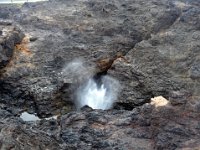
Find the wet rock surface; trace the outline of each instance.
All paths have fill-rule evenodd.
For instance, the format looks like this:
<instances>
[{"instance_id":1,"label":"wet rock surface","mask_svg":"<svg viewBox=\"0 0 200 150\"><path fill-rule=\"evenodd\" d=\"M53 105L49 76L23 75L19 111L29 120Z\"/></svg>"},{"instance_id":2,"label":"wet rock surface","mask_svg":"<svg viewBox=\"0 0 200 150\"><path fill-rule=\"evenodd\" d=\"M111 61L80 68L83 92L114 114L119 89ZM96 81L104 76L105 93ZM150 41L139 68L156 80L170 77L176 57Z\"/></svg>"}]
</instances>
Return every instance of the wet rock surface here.
<instances>
[{"instance_id":1,"label":"wet rock surface","mask_svg":"<svg viewBox=\"0 0 200 150\"><path fill-rule=\"evenodd\" d=\"M154 1L129 0L125 1L119 0L104 1L90 0L71 0L67 1L61 0L53 0L49 2L27 3L21 6L5 5L0 5L0 109L1 124L0 141L1 149L125 149L196 149L200 148L199 141L200 130L199 123L199 84L200 70L199 66L200 34L200 2L196 0L182 0L178 1L172 0ZM80 83L92 76L100 76L106 74L115 77L123 87L113 109L105 111L92 109L87 107L75 112L74 105L74 92ZM84 78L78 79L65 70L68 63L77 58L83 60L83 64L89 67L80 71ZM59 115L58 119L47 120L43 119L35 123L25 122L18 117L23 110L34 113L43 118L55 115ZM163 96L151 100L152 97Z\"/></svg>"}]
</instances>

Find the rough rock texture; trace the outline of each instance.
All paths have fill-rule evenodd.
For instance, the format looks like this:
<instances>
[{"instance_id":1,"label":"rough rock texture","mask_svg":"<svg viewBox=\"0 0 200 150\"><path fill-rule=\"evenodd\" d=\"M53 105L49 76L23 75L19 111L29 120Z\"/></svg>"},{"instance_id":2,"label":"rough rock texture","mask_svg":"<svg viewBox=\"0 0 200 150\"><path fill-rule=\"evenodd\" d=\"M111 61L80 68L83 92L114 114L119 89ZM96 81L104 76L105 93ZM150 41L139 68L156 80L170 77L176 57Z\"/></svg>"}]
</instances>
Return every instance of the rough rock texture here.
<instances>
[{"instance_id":1,"label":"rough rock texture","mask_svg":"<svg viewBox=\"0 0 200 150\"><path fill-rule=\"evenodd\" d=\"M27 3L22 6L0 5L0 12L0 59L0 114L1 120L0 145L1 149L120 149L195 149L199 149L200 128L199 107L199 100L200 86L199 82L200 72L200 0L164 0L160 1L154 0L145 1L139 0L61 0L53 0L49 2ZM85 108L80 111L69 112L74 108L73 94L78 84L65 69L68 63L80 57L89 68L80 71L86 80L90 76L100 76L107 73L119 80L123 88L113 109L106 111ZM17 117L24 110L35 113L40 117L45 117L56 114L61 115L61 119L55 120L41 120L35 124L24 122ZM150 105L151 97L163 95L166 99L160 97L152 100Z\"/></svg>"},{"instance_id":2,"label":"rough rock texture","mask_svg":"<svg viewBox=\"0 0 200 150\"><path fill-rule=\"evenodd\" d=\"M62 145L57 141L55 137L49 135L48 132L44 132L44 130L40 130L40 128L35 129L34 127L33 129L34 124L30 123L29 124L24 122L20 119L15 117L9 112L1 109L0 112L0 120L1 118L0 127L0 149L5 150L11 149L16 150L20 150L24 149L24 150L28 149L33 150L46 149L50 149L54 150L58 149L62 149Z\"/></svg>"},{"instance_id":3,"label":"rough rock texture","mask_svg":"<svg viewBox=\"0 0 200 150\"><path fill-rule=\"evenodd\" d=\"M186 104L175 106L171 105L169 101L162 97L157 97L153 99L151 104L144 104L143 106L136 108L131 111L119 110L110 110L106 111L98 110L93 110L89 108L85 107L82 112L72 112L66 115L62 116L61 121L61 137L67 145L67 149L104 149L108 150L113 149L121 149L125 150L134 149L151 150L156 149L160 150L187 149L191 150L194 149L199 149L200 146L199 141L200 134L199 125L200 122L198 106L194 103L199 103L198 100L192 100Z\"/></svg>"},{"instance_id":4,"label":"rough rock texture","mask_svg":"<svg viewBox=\"0 0 200 150\"><path fill-rule=\"evenodd\" d=\"M4 68L9 62L12 56L13 56L13 52L16 44L19 44L22 40L24 36L24 35L20 29L17 29L17 27L12 26L12 22L4 20L0 20L0 69Z\"/></svg>"},{"instance_id":5,"label":"rough rock texture","mask_svg":"<svg viewBox=\"0 0 200 150\"><path fill-rule=\"evenodd\" d=\"M200 37L199 26L200 18L199 3L193 3L188 0L188 3L178 2L174 2L173 5L176 11L175 12L179 11L179 16L175 19L171 25L155 34L152 34L150 39L144 40L136 45L133 49L128 52L124 58L128 61L126 62L120 59L116 60L109 72L110 74L119 79L122 83L124 88L121 96L119 100L120 103L132 103L132 106L141 104L149 100L150 97L162 95L168 98L172 97L173 93L178 93L180 101L184 101L185 97L190 96L198 99L200 86L199 83L200 72L199 59L200 55L199 51L200 47ZM161 19L159 23L163 26L167 22Z\"/></svg>"},{"instance_id":6,"label":"rough rock texture","mask_svg":"<svg viewBox=\"0 0 200 150\"><path fill-rule=\"evenodd\" d=\"M10 149L8 148L19 149L83 149L87 150L94 149L104 149L108 150L113 149L136 149L151 150L155 149L162 150L172 150L189 149L187 150L199 149L200 145L199 143L200 133L199 100L188 99L187 103L184 104L174 105L169 101L162 97L157 97L152 99L150 104L148 103L133 109L132 111L122 110L109 110L105 111L99 110L93 110L87 106L78 111L71 112L63 116L59 119L57 121L53 119L49 120L41 120L34 123L27 123L16 117L15 117L9 112L5 110L0 110L1 120L0 145L1 149Z\"/></svg>"},{"instance_id":7,"label":"rough rock texture","mask_svg":"<svg viewBox=\"0 0 200 150\"><path fill-rule=\"evenodd\" d=\"M72 1L60 1L44 2L40 3L24 4L17 14L6 16L10 19L12 19L21 26L26 36L27 42L22 48L21 52L14 61L15 65L8 70L4 75L2 84L8 87L13 93L11 98L18 99L13 101L22 106L32 107L32 111L36 111L41 116L59 113L58 109L65 104L70 110L72 99L61 91L59 90L68 91L62 87L70 87L68 82L63 85L63 82L68 78L63 70L66 64L76 58L84 58L86 64L91 64L95 73L107 71L110 67L115 59L121 58L133 48L137 42L150 38L152 33L153 34L166 29L174 23L181 14L181 9L177 7L173 3L166 0L161 2L152 1L144 2L139 0L131 1L127 1L113 0L109 1L105 0L100 2L95 0L85 1L80 0ZM149 100L152 95L152 91L139 86L139 90L133 90L141 101ZM128 100L132 93L126 94L125 99ZM51 112L47 111L51 108Z\"/></svg>"}]
</instances>

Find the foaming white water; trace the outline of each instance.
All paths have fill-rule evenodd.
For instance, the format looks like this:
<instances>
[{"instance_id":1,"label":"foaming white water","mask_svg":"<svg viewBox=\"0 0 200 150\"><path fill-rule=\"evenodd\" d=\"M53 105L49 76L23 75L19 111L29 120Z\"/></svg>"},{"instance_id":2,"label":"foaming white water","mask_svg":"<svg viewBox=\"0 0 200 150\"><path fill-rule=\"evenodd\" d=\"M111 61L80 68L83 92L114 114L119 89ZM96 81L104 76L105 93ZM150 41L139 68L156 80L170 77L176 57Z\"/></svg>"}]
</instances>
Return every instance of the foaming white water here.
<instances>
[{"instance_id":1,"label":"foaming white water","mask_svg":"<svg viewBox=\"0 0 200 150\"><path fill-rule=\"evenodd\" d=\"M82 106L87 105L93 108L94 109L106 109L108 107L106 101L106 89L103 84L99 87L97 87L97 84L91 79L90 79L87 84L84 90L83 91L82 96L80 98L80 105Z\"/></svg>"},{"instance_id":2,"label":"foaming white water","mask_svg":"<svg viewBox=\"0 0 200 150\"><path fill-rule=\"evenodd\" d=\"M75 102L77 108L79 109L84 106L87 105L92 108L95 109L101 109L103 110L110 109L117 98L119 92L121 88L121 86L117 80L107 75L105 76L99 77L98 82L98 83L92 78L95 74L95 64L90 63L88 64L86 63L88 62L83 59L79 58L72 61L67 64L66 65L62 70L61 74L63 79L64 79L64 83L72 83L76 86L79 86L77 90L73 92L75 92L72 97L76 99Z\"/></svg>"},{"instance_id":3,"label":"foaming white water","mask_svg":"<svg viewBox=\"0 0 200 150\"><path fill-rule=\"evenodd\" d=\"M97 84L93 79L89 79L87 83L83 86L80 87L77 93L78 94L77 101L77 107L80 108L86 105L94 109L99 109L106 110L111 108L115 100L116 100L119 89L119 82L114 79L108 76L106 76L102 78L102 83L101 85L97 85Z\"/></svg>"}]
</instances>

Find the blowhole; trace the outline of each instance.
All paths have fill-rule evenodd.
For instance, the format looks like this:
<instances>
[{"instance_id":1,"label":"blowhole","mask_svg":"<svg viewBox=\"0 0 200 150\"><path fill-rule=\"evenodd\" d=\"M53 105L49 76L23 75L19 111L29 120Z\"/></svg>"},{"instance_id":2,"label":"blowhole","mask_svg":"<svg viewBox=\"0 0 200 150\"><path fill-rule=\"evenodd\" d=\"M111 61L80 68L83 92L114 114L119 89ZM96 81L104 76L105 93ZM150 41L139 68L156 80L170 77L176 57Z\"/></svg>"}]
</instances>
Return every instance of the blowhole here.
<instances>
[{"instance_id":1,"label":"blowhole","mask_svg":"<svg viewBox=\"0 0 200 150\"><path fill-rule=\"evenodd\" d=\"M98 74L86 81L83 85L79 87L76 93L77 94L76 99L76 105L78 109L86 105L94 109L99 109L106 110L112 108L114 101L116 101L119 89L119 82L113 78L109 76L105 74Z\"/></svg>"}]
</instances>

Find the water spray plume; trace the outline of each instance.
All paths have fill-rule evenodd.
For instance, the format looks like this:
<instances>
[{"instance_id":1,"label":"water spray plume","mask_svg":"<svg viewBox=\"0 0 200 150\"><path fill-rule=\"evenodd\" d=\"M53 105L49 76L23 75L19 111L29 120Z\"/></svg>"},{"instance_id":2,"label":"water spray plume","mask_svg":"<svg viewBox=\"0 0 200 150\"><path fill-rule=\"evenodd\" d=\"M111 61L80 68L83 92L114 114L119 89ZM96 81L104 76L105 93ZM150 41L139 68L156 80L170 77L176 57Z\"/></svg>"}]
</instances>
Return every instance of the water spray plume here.
<instances>
[{"instance_id":1,"label":"water spray plume","mask_svg":"<svg viewBox=\"0 0 200 150\"><path fill-rule=\"evenodd\" d=\"M79 109L84 106L86 105L94 109L99 109L106 110L111 108L113 104L116 99L120 89L120 85L118 81L115 79L107 75L98 77L100 82L98 82L93 78L94 74L94 73L90 71L91 70L87 68L89 67L84 65L83 60L77 60L70 62L64 70L69 74L74 77L78 79L78 80L83 78L83 73L88 75L89 75L89 79L85 80L84 83L80 82L81 85L78 88L75 94L76 98L76 102L75 103L77 108ZM80 73L80 69L81 71L82 73Z\"/></svg>"},{"instance_id":2,"label":"water spray plume","mask_svg":"<svg viewBox=\"0 0 200 150\"><path fill-rule=\"evenodd\" d=\"M113 104L117 97L119 84L117 81L110 77L106 76L105 76L100 80L102 80L102 84L100 85L97 84L94 79L89 79L87 83L85 85L81 86L77 92L78 95L77 100L77 104L78 108L82 107L86 105L94 109L100 109L105 110L111 108ZM105 82L106 80L106 84Z\"/></svg>"}]
</instances>

